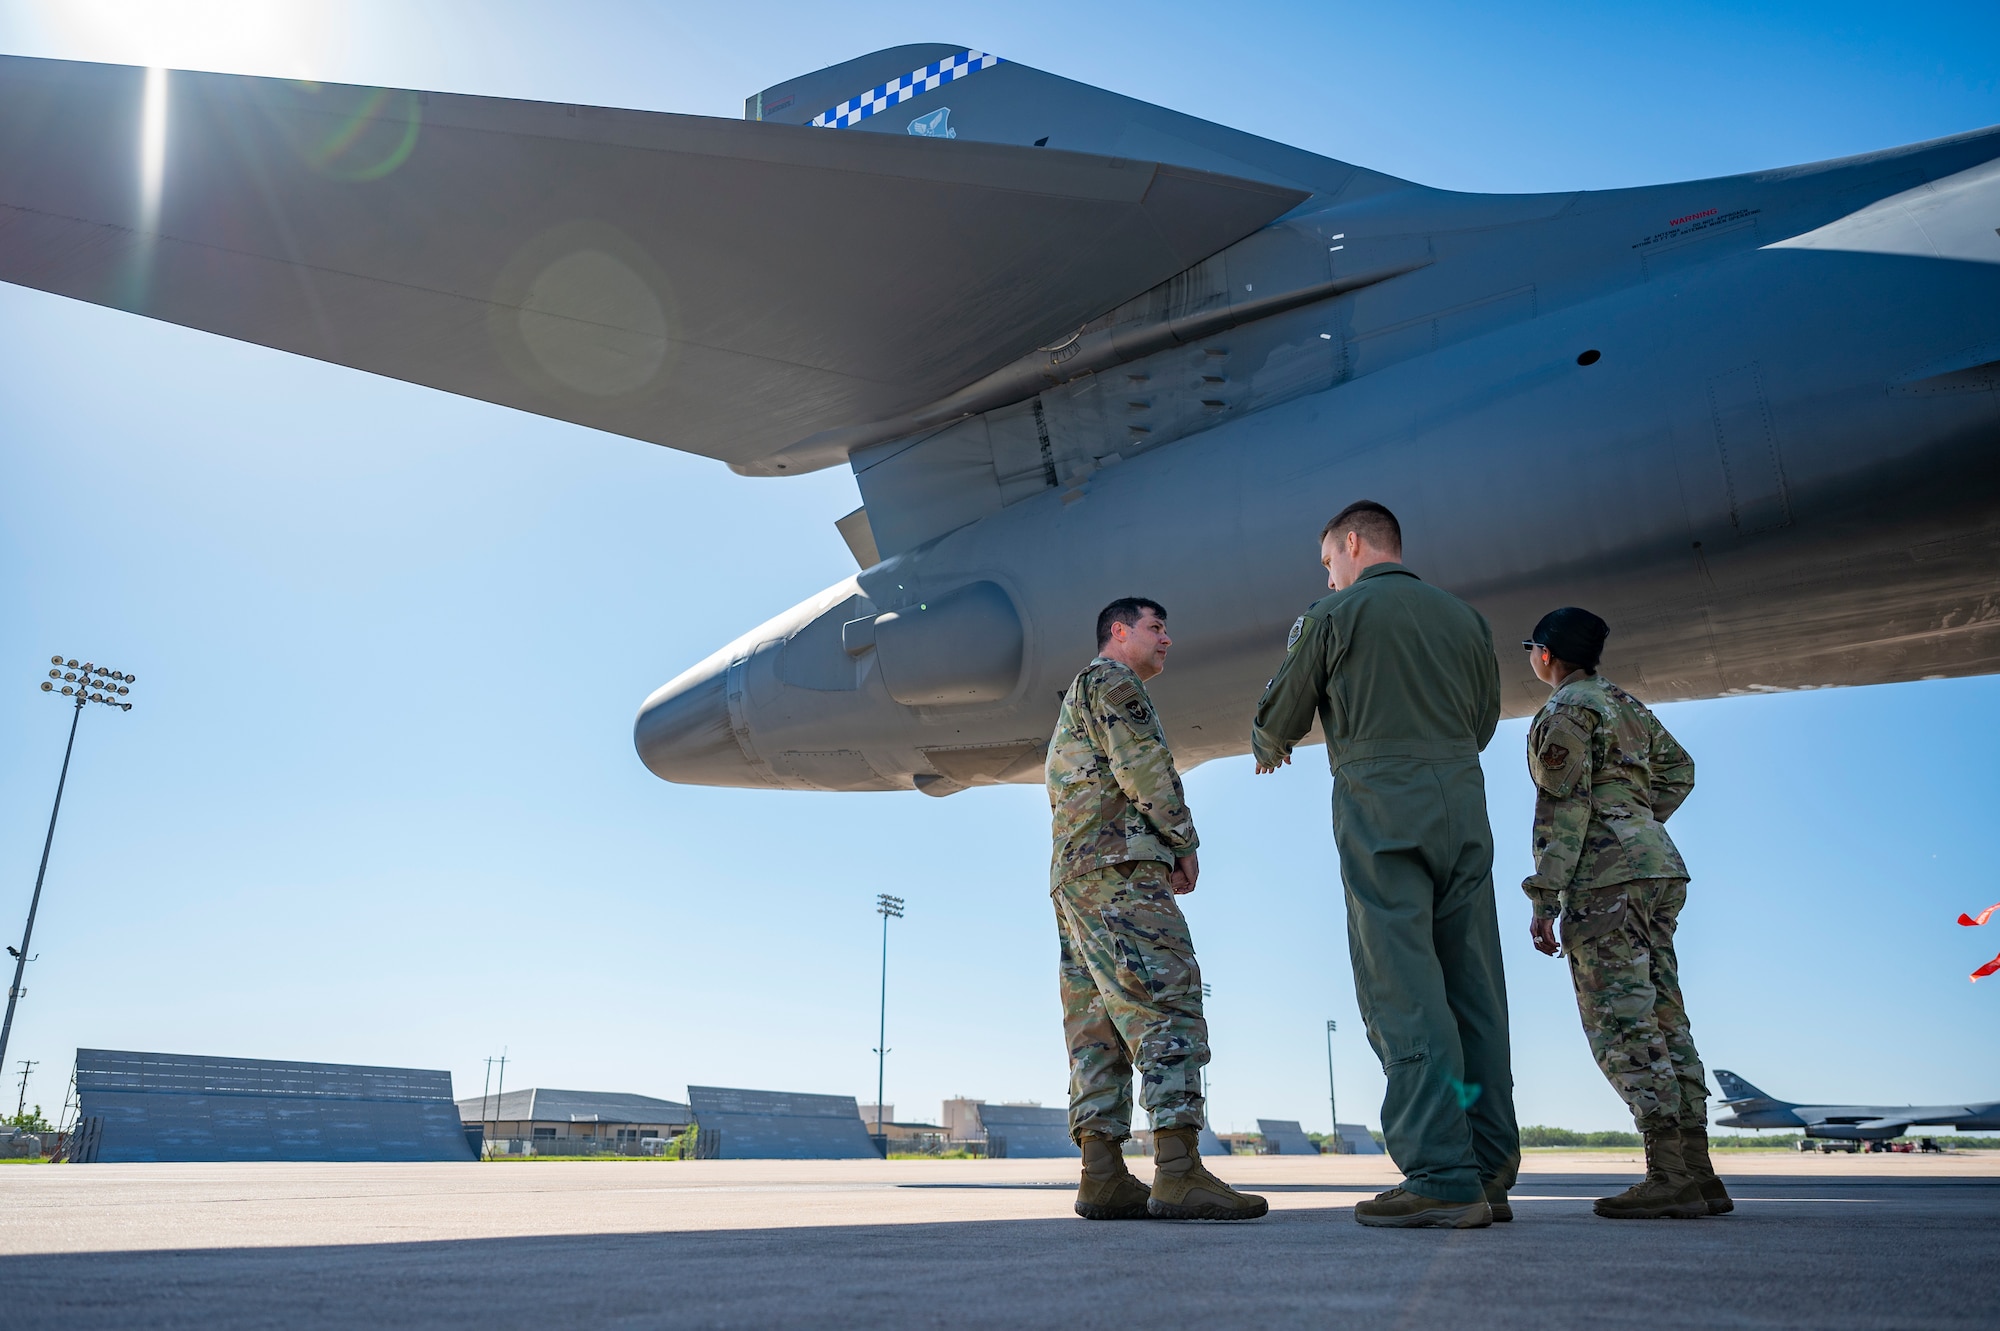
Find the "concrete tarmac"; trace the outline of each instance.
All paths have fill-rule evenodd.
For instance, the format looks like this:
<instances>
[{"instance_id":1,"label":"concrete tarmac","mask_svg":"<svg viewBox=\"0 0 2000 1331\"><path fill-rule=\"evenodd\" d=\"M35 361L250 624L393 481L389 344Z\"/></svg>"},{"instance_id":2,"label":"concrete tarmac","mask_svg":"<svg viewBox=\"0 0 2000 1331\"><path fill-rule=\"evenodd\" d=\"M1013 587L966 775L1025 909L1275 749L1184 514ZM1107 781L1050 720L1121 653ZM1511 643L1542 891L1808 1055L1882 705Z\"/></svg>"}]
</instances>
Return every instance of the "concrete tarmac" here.
<instances>
[{"instance_id":1,"label":"concrete tarmac","mask_svg":"<svg viewBox=\"0 0 2000 1331\"><path fill-rule=\"evenodd\" d=\"M1735 1214L1695 1221L1613 1222L1592 1217L1589 1199L1621 1188L1638 1172L1636 1152L1531 1154L1514 1199L1518 1220L1481 1231L1376 1231L1353 1223L1352 1204L1395 1181L1384 1157L1230 1158L1217 1171L1271 1199L1271 1216L1254 1223L1083 1222L1071 1214L1071 1162L502 1162L456 1165L219 1164L0 1167L0 1328L343 1328L962 1327L1075 1326L1469 1328L1992 1328L2000 1323L1994 1256L2000 1235L2000 1154L1855 1156L1729 1153L1719 1162L1739 1203Z\"/></svg>"}]
</instances>

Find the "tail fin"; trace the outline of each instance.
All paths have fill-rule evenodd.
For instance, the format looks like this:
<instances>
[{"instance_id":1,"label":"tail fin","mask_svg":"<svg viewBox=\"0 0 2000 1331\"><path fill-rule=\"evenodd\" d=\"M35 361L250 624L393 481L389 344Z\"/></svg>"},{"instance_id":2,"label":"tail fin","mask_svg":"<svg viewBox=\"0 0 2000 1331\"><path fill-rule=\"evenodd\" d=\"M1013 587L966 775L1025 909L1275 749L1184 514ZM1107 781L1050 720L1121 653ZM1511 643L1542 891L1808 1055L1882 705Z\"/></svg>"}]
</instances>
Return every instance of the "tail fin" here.
<instances>
[{"instance_id":1,"label":"tail fin","mask_svg":"<svg viewBox=\"0 0 2000 1331\"><path fill-rule=\"evenodd\" d=\"M1730 1071L1717 1069L1713 1075L1725 1101L1762 1100L1777 1104L1786 1103L1775 1099Z\"/></svg>"},{"instance_id":2,"label":"tail fin","mask_svg":"<svg viewBox=\"0 0 2000 1331\"><path fill-rule=\"evenodd\" d=\"M746 100L746 119L864 131L1042 147L1180 165L1349 199L1407 185L1404 181L1051 74L980 51L934 43L889 48L780 83Z\"/></svg>"}]
</instances>

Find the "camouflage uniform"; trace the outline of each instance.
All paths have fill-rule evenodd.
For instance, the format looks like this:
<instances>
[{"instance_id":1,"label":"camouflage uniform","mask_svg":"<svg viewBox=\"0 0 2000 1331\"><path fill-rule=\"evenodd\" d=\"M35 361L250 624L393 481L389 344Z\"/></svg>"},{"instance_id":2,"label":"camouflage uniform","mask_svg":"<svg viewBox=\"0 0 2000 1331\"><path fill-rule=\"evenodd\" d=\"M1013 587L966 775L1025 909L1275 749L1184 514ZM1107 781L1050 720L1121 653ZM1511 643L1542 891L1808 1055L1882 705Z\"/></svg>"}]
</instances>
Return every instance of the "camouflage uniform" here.
<instances>
[{"instance_id":1,"label":"camouflage uniform","mask_svg":"<svg viewBox=\"0 0 2000 1331\"><path fill-rule=\"evenodd\" d=\"M1200 1071L1209 1058L1199 974L1187 925L1167 882L1175 860L1197 849L1198 842L1173 759L1143 683L1128 666L1100 657L1079 675L1065 697L1046 761L1046 779L1053 815L1051 885L1060 941L1060 985L1071 1070L1071 1132L1121 1139L1130 1135L1134 1064L1142 1074L1141 1099L1156 1129L1202 1125Z\"/></svg>"},{"instance_id":2,"label":"camouflage uniform","mask_svg":"<svg viewBox=\"0 0 2000 1331\"><path fill-rule=\"evenodd\" d=\"M1528 764L1538 789L1533 840L1537 871L1522 884L1540 918L1559 918L1586 1035L1595 1059L1642 1129L1706 1128L1706 1076L1694 1045L1681 995L1672 939L1686 897L1687 869L1663 824L1694 787L1694 761L1644 705L1601 676L1574 674L1564 681L1537 716L1528 735Z\"/></svg>"}]
</instances>

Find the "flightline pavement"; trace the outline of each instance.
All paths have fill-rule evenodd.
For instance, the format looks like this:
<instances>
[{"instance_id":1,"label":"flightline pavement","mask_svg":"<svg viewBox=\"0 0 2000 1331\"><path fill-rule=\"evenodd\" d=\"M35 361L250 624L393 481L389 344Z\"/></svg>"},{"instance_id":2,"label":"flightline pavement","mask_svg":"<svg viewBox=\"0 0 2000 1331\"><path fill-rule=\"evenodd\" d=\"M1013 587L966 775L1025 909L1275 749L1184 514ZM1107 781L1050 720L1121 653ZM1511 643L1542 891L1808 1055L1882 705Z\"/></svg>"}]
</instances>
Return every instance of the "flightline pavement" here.
<instances>
[{"instance_id":1,"label":"flightline pavement","mask_svg":"<svg viewBox=\"0 0 2000 1331\"><path fill-rule=\"evenodd\" d=\"M251 1163L0 1167L0 1328L26 1328L513 1327L928 1327L1105 1326L1166 1316L1176 1327L1469 1327L1990 1328L2000 1323L1993 1257L2000 1234L2000 1153L1850 1156L1717 1152L1738 1211L1699 1221L1615 1222L1592 1217L1589 1199L1621 1188L1637 1173L1637 1152L1531 1153L1513 1198L1517 1221L1479 1231L1378 1231L1354 1224L1352 1204L1395 1181L1385 1157L1235 1157L1213 1163L1233 1183L1269 1196L1272 1215L1252 1223L1083 1222L1070 1214L1074 1161L624 1161L374 1165Z\"/></svg>"}]
</instances>

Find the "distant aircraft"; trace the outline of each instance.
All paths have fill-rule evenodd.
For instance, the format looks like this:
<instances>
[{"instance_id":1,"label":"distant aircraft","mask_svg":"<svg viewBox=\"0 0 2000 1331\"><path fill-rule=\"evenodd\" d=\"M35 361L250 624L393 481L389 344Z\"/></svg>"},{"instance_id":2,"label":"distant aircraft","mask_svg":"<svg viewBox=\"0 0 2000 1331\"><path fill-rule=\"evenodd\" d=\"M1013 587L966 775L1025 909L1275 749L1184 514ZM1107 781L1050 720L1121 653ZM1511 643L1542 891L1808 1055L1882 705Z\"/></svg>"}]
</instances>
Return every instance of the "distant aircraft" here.
<instances>
[{"instance_id":1,"label":"distant aircraft","mask_svg":"<svg viewBox=\"0 0 2000 1331\"><path fill-rule=\"evenodd\" d=\"M1717 1070L1713 1075L1725 1097L1722 1104L1732 1115L1715 1121L1721 1127L1802 1129L1807 1137L1846 1140L1886 1140L1896 1138L1915 1126L1952 1127L1963 1130L2000 1130L2000 1101L1971 1104L1931 1106L1839 1105L1803 1104L1776 1100L1730 1071Z\"/></svg>"},{"instance_id":2,"label":"distant aircraft","mask_svg":"<svg viewBox=\"0 0 2000 1331\"><path fill-rule=\"evenodd\" d=\"M1347 500L1373 497L1399 512L1417 572L1473 601L1494 624L1510 715L1546 699L1512 645L1551 606L1585 604L1613 624L1608 670L1651 701L1979 674L2000 663L2000 129L1725 179L1595 192L1482 196L1438 190L1282 145L957 46L886 49L764 90L744 120L0 57L0 279L698 453L760 477L849 465L865 505L837 522L861 570L722 647L646 699L634 728L640 758L667 780L728 786L950 792L1038 777L1059 694L1091 655L1094 612L1117 595L1160 597L1179 647L1154 693L1182 766L1246 751L1248 718L1296 614L1323 592L1316 533ZM666 585L633 615L678 613ZM688 576L728 577L724 547Z\"/></svg>"}]
</instances>

